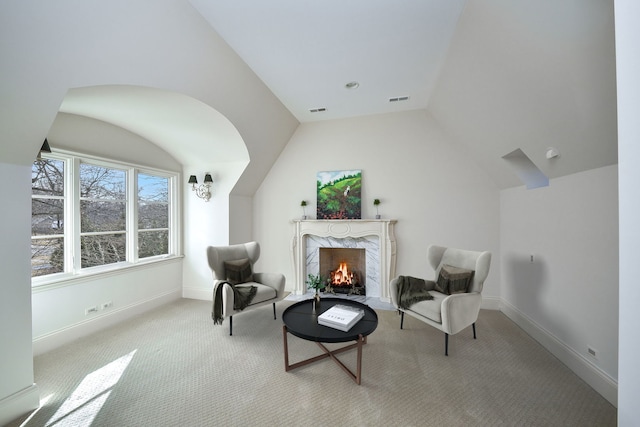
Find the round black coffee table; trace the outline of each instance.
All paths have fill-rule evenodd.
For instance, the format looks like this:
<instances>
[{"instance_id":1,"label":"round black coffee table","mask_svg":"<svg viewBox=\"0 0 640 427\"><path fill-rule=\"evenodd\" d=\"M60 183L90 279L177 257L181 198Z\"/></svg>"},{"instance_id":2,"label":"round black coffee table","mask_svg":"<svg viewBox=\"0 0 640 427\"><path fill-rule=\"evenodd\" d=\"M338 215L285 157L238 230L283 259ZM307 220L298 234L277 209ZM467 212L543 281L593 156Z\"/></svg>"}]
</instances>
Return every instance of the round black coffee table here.
<instances>
[{"instance_id":1,"label":"round black coffee table","mask_svg":"<svg viewBox=\"0 0 640 427\"><path fill-rule=\"evenodd\" d=\"M361 372L362 346L366 344L367 336L377 329L378 317L374 310L362 303L346 299L336 298L322 298L320 308L317 313L313 310L313 299L298 302L284 310L282 317L283 321L283 335L285 368L287 372L291 370L329 357L337 363L357 384L361 384ZM345 332L333 328L318 324L317 316L337 304L347 305L363 309L365 314L349 331ZM287 332L304 340L313 341L323 350L324 354L289 365ZM357 348L357 369L355 373L348 369L335 355L353 348ZM356 343L331 351L321 343L335 343L354 341Z\"/></svg>"}]
</instances>

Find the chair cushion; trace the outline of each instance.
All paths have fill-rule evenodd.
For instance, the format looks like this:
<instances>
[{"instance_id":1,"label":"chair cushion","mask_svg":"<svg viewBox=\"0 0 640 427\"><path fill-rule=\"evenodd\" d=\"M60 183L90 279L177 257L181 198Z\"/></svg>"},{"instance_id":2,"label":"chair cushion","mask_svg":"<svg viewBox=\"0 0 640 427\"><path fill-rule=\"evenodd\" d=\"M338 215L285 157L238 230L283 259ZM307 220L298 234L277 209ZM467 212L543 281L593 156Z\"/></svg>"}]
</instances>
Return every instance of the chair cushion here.
<instances>
[{"instance_id":1,"label":"chair cushion","mask_svg":"<svg viewBox=\"0 0 640 427\"><path fill-rule=\"evenodd\" d=\"M449 295L459 293L463 293L467 292L474 271L445 264L441 267L435 287L438 292Z\"/></svg>"},{"instance_id":2,"label":"chair cushion","mask_svg":"<svg viewBox=\"0 0 640 427\"><path fill-rule=\"evenodd\" d=\"M256 286L257 290L256 294L249 305L250 306L256 304L276 298L277 294L276 290L272 287L255 282L248 282L238 286L240 287L245 286Z\"/></svg>"},{"instance_id":3,"label":"chair cushion","mask_svg":"<svg viewBox=\"0 0 640 427\"><path fill-rule=\"evenodd\" d=\"M251 264L248 258L243 259L226 261L224 262L226 281L234 285L253 281L253 276Z\"/></svg>"},{"instance_id":4,"label":"chair cushion","mask_svg":"<svg viewBox=\"0 0 640 427\"><path fill-rule=\"evenodd\" d=\"M420 301L410 306L408 310L412 311L433 321L438 323L442 323L442 319L441 312L442 301L448 296L439 292L430 291L434 298L433 300Z\"/></svg>"}]
</instances>

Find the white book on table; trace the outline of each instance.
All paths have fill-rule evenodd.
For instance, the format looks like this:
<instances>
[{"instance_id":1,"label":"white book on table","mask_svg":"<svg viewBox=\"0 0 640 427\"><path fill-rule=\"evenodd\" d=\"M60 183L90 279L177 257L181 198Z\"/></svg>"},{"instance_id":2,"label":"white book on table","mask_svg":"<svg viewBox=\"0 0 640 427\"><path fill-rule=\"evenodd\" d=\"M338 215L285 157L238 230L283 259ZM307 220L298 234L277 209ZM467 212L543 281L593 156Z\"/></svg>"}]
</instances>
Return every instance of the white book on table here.
<instances>
[{"instance_id":1,"label":"white book on table","mask_svg":"<svg viewBox=\"0 0 640 427\"><path fill-rule=\"evenodd\" d=\"M346 332L350 330L364 315L364 310L359 308L345 305L337 304L318 316L318 324L337 329Z\"/></svg>"}]
</instances>

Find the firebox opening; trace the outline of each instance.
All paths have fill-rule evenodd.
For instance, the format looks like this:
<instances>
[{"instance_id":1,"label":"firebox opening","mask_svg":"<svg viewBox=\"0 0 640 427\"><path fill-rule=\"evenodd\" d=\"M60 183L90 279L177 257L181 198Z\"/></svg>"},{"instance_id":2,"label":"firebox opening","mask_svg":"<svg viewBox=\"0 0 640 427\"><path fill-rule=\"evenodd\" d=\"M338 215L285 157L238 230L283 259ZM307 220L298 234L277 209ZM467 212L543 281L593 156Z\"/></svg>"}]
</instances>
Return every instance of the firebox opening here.
<instances>
[{"instance_id":1,"label":"firebox opening","mask_svg":"<svg viewBox=\"0 0 640 427\"><path fill-rule=\"evenodd\" d=\"M348 294L353 295L366 295L365 289L366 273L366 250L358 248L319 248L319 270L321 275L329 280L329 285L325 290L325 292Z\"/></svg>"}]
</instances>

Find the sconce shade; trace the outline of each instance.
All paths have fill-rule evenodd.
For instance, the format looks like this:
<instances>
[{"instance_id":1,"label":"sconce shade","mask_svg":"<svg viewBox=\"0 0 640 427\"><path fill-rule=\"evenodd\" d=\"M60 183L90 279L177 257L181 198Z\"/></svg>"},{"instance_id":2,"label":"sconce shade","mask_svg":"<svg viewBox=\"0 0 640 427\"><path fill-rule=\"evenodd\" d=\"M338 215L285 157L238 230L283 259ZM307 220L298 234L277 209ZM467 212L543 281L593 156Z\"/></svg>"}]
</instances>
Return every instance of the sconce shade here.
<instances>
[{"instance_id":1,"label":"sconce shade","mask_svg":"<svg viewBox=\"0 0 640 427\"><path fill-rule=\"evenodd\" d=\"M213 181L211 174L206 173L204 179L204 183L200 185L197 185L198 183L196 175L190 175L188 182L192 186L192 190L196 193L197 197L204 199L207 203L210 200L212 195L211 188Z\"/></svg>"},{"instance_id":2,"label":"sconce shade","mask_svg":"<svg viewBox=\"0 0 640 427\"><path fill-rule=\"evenodd\" d=\"M51 149L48 142L46 138L45 138L42 146L40 151L42 152L51 153Z\"/></svg>"}]
</instances>

